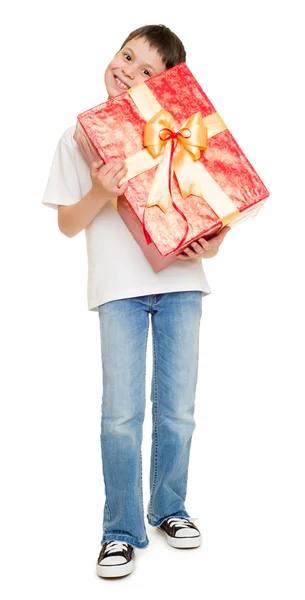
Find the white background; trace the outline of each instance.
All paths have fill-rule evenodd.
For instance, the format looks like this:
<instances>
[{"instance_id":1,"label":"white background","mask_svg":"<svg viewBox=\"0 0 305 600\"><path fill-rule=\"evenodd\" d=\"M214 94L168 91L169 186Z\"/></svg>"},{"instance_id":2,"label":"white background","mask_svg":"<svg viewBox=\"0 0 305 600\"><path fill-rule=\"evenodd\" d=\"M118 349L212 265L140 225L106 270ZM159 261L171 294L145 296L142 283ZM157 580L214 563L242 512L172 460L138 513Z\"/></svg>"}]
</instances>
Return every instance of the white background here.
<instances>
[{"instance_id":1,"label":"white background","mask_svg":"<svg viewBox=\"0 0 305 600\"><path fill-rule=\"evenodd\" d=\"M1 139L2 157L1 192L1 458L1 584L5 600L27 596L36 599L123 597L185 597L191 591L208 600L304 599L304 505L304 243L304 96L300 95L304 69L300 2L215 0L209 3L121 2L35 2L15 3L5 10L1 44ZM193 551L173 550L160 533L147 526L150 546L136 552L135 570L129 577L111 581L95 576L95 564L100 547L104 493L99 437L102 384L98 314L87 312L87 270L84 232L69 240L57 230L57 213L41 204L56 144L65 129L74 124L77 114L107 99L102 74L129 31L147 23L165 23L181 37L187 50L187 63L272 194L258 216L229 232L217 256L203 263L213 293L203 300L199 374L196 402L196 428L193 436L186 508L202 530L203 546ZM148 499L151 422L149 395L143 435L143 481L145 510ZM148 395L151 375L151 342L149 338L147 374Z\"/></svg>"}]
</instances>

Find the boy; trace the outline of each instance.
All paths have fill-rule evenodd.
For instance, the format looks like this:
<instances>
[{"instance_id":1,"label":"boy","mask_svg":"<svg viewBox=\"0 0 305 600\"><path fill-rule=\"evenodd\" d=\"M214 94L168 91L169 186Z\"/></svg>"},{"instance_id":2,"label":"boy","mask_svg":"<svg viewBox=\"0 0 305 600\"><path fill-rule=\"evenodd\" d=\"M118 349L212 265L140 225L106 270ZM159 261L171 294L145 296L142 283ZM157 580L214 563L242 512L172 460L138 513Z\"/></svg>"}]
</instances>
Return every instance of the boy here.
<instances>
[{"instance_id":1,"label":"boy","mask_svg":"<svg viewBox=\"0 0 305 600\"><path fill-rule=\"evenodd\" d=\"M96 565L97 575L104 577L118 577L132 572L134 560L134 548L144 548L149 544L144 521L143 508L141 444L145 405L145 372L148 329L151 314L153 342L153 372L151 396L153 422L150 479L150 499L147 509L148 523L163 533L171 546L178 548L195 548L201 544L200 531L190 519L184 505L186 493L190 447L194 426L194 403L197 379L199 335L202 296L211 293L200 259L214 256L230 228L226 227L208 243L203 237L180 253L177 261L165 269L155 273L118 213L108 200L125 193L128 183L118 186L127 169L124 161L116 160L104 166L102 161L94 161L89 169L73 138L75 125L64 132L57 146L43 201L48 206L58 207L58 225L61 232L71 238L85 228L88 260L88 309L99 313L103 378L101 433L101 447L105 493L102 546ZM110 99L127 89L184 61L186 57L182 42L171 30L161 24L138 28L130 34L106 69L105 84Z\"/></svg>"}]
</instances>

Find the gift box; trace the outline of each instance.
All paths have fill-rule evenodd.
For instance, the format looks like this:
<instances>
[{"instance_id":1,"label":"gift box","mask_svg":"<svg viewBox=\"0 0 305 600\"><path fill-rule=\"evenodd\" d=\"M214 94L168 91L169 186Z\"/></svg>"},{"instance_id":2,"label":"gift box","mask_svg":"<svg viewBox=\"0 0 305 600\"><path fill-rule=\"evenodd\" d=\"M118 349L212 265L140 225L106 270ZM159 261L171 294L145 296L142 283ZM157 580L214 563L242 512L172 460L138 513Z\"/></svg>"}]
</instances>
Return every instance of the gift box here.
<instances>
[{"instance_id":1,"label":"gift box","mask_svg":"<svg viewBox=\"0 0 305 600\"><path fill-rule=\"evenodd\" d=\"M257 214L269 194L267 189L204 92L184 62L170 69L85 112L78 115L74 138L89 165L94 160L103 159L105 163L120 158L125 159L128 169L127 175L119 182L129 181L126 193L113 200L113 206L120 214L155 271L159 271L175 261L179 252L200 237L210 238L227 224L231 226L246 218Z\"/></svg>"}]
</instances>

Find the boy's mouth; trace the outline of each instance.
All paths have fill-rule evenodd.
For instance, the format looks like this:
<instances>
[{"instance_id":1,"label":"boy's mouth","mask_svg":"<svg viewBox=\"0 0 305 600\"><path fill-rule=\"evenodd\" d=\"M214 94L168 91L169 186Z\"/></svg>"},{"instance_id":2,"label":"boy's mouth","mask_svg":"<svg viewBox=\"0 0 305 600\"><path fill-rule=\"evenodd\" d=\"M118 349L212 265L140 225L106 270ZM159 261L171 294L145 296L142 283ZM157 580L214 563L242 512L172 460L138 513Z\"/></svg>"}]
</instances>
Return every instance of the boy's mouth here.
<instances>
[{"instance_id":1,"label":"boy's mouth","mask_svg":"<svg viewBox=\"0 0 305 600\"><path fill-rule=\"evenodd\" d=\"M118 76L114 75L114 79L117 85L120 89L125 90L129 89L130 86L129 86L122 81Z\"/></svg>"}]
</instances>

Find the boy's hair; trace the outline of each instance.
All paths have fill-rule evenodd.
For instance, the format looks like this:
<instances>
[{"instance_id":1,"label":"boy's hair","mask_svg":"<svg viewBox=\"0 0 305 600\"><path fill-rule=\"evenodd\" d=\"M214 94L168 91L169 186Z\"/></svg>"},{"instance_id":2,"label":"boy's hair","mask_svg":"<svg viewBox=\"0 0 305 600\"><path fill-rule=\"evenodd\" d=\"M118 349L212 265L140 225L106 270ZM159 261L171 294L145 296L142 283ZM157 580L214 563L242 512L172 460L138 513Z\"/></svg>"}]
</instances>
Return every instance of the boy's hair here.
<instances>
[{"instance_id":1,"label":"boy's hair","mask_svg":"<svg viewBox=\"0 0 305 600\"><path fill-rule=\"evenodd\" d=\"M137 38L145 38L151 47L156 49L159 55L162 59L167 69L171 68L176 65L186 61L186 52L183 44L176 34L164 25L145 25L131 32L125 40L120 49L120 50L131 40Z\"/></svg>"}]
</instances>

